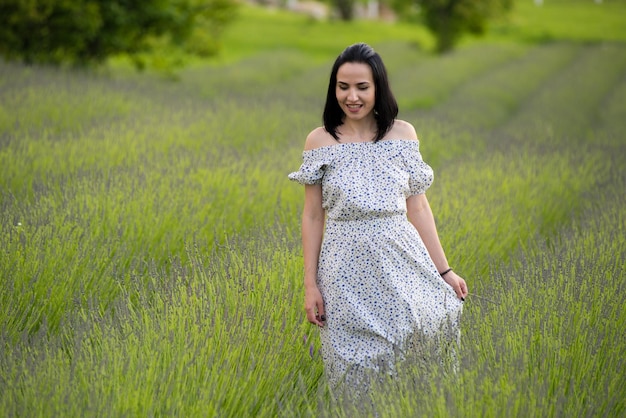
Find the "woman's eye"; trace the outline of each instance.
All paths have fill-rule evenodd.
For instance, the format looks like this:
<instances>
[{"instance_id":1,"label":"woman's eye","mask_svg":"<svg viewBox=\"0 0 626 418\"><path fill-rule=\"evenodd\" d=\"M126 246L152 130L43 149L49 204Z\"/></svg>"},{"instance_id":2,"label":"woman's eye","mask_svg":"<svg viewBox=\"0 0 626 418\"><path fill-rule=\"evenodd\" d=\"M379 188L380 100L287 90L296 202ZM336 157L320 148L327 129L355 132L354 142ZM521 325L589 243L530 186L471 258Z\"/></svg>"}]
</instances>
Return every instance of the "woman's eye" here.
<instances>
[{"instance_id":1,"label":"woman's eye","mask_svg":"<svg viewBox=\"0 0 626 418\"><path fill-rule=\"evenodd\" d=\"M349 90L350 87L345 85L339 85L338 88L343 91ZM361 91L364 91L369 89L369 86L357 86L357 89Z\"/></svg>"}]
</instances>

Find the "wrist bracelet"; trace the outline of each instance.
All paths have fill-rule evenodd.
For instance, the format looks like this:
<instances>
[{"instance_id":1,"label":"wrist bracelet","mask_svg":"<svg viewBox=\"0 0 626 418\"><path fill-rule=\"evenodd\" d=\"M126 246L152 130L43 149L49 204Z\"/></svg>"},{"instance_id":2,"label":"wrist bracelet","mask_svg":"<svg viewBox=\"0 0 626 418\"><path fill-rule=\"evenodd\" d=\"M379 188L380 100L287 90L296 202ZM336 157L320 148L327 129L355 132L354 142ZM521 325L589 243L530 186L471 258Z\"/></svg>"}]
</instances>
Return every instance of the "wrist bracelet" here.
<instances>
[{"instance_id":1,"label":"wrist bracelet","mask_svg":"<svg viewBox=\"0 0 626 418\"><path fill-rule=\"evenodd\" d=\"M452 268L448 268L448 269L440 273L439 273L441 277L442 277L453 270Z\"/></svg>"}]
</instances>

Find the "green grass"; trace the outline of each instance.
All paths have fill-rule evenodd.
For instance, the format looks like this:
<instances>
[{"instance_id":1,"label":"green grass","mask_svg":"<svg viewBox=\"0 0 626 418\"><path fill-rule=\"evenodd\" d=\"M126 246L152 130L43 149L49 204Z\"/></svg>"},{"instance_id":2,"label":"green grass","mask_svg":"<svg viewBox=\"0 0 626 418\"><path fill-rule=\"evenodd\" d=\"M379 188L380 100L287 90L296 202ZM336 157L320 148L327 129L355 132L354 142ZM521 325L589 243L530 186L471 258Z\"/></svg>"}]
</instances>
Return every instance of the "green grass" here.
<instances>
[{"instance_id":1,"label":"green grass","mask_svg":"<svg viewBox=\"0 0 626 418\"><path fill-rule=\"evenodd\" d=\"M405 42L413 48L412 55L420 51L432 51L435 45L434 37L422 25L401 21L393 23L376 23L365 21L342 22L336 20L316 21L304 15L296 15L280 10L267 11L261 8L244 6L239 10L240 18L227 28L222 39L222 52L214 61L221 63L236 61L265 51L280 49L294 50L306 54L317 62L332 59L338 55L337 47L359 42L379 44L392 40ZM626 12L626 3L622 0L606 0L601 4L591 4L594 0L546 0L541 7L535 6L533 0L515 1L514 9L504 17L492 23L486 38L464 37L462 44L485 41L494 42L546 42L554 40L568 40L580 42L626 41L626 27L623 23ZM397 59L407 59L404 55Z\"/></svg>"},{"instance_id":2,"label":"green grass","mask_svg":"<svg viewBox=\"0 0 626 418\"><path fill-rule=\"evenodd\" d=\"M514 12L505 20L505 24L496 24L492 27L495 36L500 36L524 39L530 41L571 40L586 42L609 41L626 41L626 29L624 23L624 15L626 4L623 0L604 0L601 4L597 4L591 0L546 0L542 6L537 6L531 1L516 1Z\"/></svg>"},{"instance_id":3,"label":"green grass","mask_svg":"<svg viewBox=\"0 0 626 418\"><path fill-rule=\"evenodd\" d=\"M432 37L425 28L409 24L377 23L362 21L343 22L339 21L316 21L305 15L295 15L286 11L274 10L269 13L264 9L255 7L242 7L240 11L241 18L226 30L222 41L223 51L218 59L227 62L268 50L287 49L305 53L318 62L332 59L338 55L337 46L351 44L357 42L380 43L390 39L406 41L416 46L429 47L433 45Z\"/></svg>"},{"instance_id":4,"label":"green grass","mask_svg":"<svg viewBox=\"0 0 626 418\"><path fill-rule=\"evenodd\" d=\"M540 14L558 10L573 23L581 11L615 13L624 3L549 2L541 9L519 3L517 25L506 34L496 31L483 40L467 40L458 51L440 58L428 53L428 34L410 25L314 23L300 17L248 8L224 39L225 53L217 62L197 62L179 72L177 83L152 74L133 74L117 63L97 73L0 63L0 416L357 416L378 414L387 417L424 416L623 416L626 412L623 378L626 341L623 329L626 258L626 223L621 190L626 189L626 77L626 44L619 29L607 24L605 38L590 24L585 35L560 29ZM374 394L374 406L333 402L324 385L317 333L306 323L302 309L302 262L298 227L304 191L285 177L299 166L304 138L319 123L330 63L346 44L359 40L371 41L386 61L403 117L418 128L423 156L435 169L435 183L428 193L450 263L468 280L470 289L462 324L461 370L452 376L432 364L406 363L398 378L381 386ZM538 27L554 27L550 42L533 43Z\"/></svg>"}]
</instances>

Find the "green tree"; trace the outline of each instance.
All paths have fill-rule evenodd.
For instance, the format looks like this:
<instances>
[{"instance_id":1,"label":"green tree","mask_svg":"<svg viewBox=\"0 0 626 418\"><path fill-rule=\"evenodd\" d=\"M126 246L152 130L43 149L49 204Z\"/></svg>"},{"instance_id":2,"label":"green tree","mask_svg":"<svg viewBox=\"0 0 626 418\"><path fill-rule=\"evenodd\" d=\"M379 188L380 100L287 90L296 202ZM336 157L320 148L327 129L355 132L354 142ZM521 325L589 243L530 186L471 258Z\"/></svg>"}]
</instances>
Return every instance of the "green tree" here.
<instances>
[{"instance_id":1,"label":"green tree","mask_svg":"<svg viewBox=\"0 0 626 418\"><path fill-rule=\"evenodd\" d=\"M510 10L513 5L513 0L415 0L419 9L419 14L424 23L435 36L437 40L437 52L442 53L452 50L465 32L479 35L484 33L489 20Z\"/></svg>"},{"instance_id":2,"label":"green tree","mask_svg":"<svg viewBox=\"0 0 626 418\"><path fill-rule=\"evenodd\" d=\"M348 21L352 20L354 17L354 12L355 0L332 0L332 4L336 7L338 13L341 20Z\"/></svg>"},{"instance_id":3,"label":"green tree","mask_svg":"<svg viewBox=\"0 0 626 418\"><path fill-rule=\"evenodd\" d=\"M0 28L0 52L6 59L20 59L28 63L42 63L83 65L102 62L111 55L126 54L133 58L138 66L142 66L142 54L151 51L158 43L178 46L196 54L205 55L215 52L220 31L234 16L235 0L0 0L0 14L2 21Z\"/></svg>"}]
</instances>

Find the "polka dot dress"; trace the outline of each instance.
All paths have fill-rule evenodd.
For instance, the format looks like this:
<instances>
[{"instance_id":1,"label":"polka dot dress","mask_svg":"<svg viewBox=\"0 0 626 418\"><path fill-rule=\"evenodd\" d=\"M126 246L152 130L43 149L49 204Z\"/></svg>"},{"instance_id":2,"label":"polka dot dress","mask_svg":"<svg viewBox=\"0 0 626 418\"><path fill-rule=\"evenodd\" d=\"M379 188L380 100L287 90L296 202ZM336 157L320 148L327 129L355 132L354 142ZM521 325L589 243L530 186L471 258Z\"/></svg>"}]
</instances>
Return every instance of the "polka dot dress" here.
<instances>
[{"instance_id":1,"label":"polka dot dress","mask_svg":"<svg viewBox=\"0 0 626 418\"><path fill-rule=\"evenodd\" d=\"M322 205L326 212L326 222L318 269L318 286L324 299L327 322L321 330L322 355L329 384L335 389L342 382L358 385L364 371L381 369L385 365L393 370L393 364L410 346L410 341L437 336L446 326L448 335L458 335L458 325L462 304L452 289L440 276L417 231L406 217L406 199L411 195L424 193L433 181L433 171L421 158L418 140L386 140L373 143L345 143L304 151L302 164L299 171L289 174L290 179L302 184L322 184Z\"/></svg>"}]
</instances>

